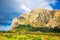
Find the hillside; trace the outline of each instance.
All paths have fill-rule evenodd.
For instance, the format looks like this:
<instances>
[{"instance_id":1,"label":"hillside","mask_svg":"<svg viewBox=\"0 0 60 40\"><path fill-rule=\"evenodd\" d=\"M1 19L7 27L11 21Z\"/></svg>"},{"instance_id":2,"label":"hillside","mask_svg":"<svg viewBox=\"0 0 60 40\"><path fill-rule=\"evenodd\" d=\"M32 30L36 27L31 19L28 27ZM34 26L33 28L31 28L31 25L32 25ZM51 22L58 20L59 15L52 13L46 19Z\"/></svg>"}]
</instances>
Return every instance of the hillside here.
<instances>
[{"instance_id":1,"label":"hillside","mask_svg":"<svg viewBox=\"0 0 60 40\"><path fill-rule=\"evenodd\" d=\"M14 18L11 25L11 30L20 25L30 25L34 27L41 27L54 28L60 28L60 10L49 10L37 8L35 9L34 9L31 11L27 13L25 13L21 15L17 18Z\"/></svg>"},{"instance_id":2,"label":"hillside","mask_svg":"<svg viewBox=\"0 0 60 40\"><path fill-rule=\"evenodd\" d=\"M31 12L25 13L21 15L17 18L14 18L12 21L11 27L9 31L0 31L0 40L60 40L60 10L49 10L37 8L35 10L34 8Z\"/></svg>"}]
</instances>

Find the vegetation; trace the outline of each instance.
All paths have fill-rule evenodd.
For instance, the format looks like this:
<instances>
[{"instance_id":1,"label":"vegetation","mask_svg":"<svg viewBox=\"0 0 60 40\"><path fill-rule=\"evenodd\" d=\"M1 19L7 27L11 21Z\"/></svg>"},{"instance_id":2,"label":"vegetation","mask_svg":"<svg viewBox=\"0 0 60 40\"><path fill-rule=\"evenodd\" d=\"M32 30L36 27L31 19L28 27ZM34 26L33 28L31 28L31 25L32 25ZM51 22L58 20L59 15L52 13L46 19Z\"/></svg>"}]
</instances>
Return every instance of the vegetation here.
<instances>
[{"instance_id":1,"label":"vegetation","mask_svg":"<svg viewBox=\"0 0 60 40\"><path fill-rule=\"evenodd\" d=\"M57 10L56 11L44 10L44 9L40 9L38 8L38 9L35 9L28 13L27 14L23 14L22 16L19 17L19 18L14 18L11 27L13 29L9 31L0 31L0 40L60 40L60 11ZM20 25L19 24L20 24ZM19 25L19 26L18 25ZM16 27L17 26L17 27Z\"/></svg>"},{"instance_id":2,"label":"vegetation","mask_svg":"<svg viewBox=\"0 0 60 40\"><path fill-rule=\"evenodd\" d=\"M42 32L60 32L60 28L54 27L56 28L52 28L44 27L34 27L30 25L20 25L16 27L12 30L10 31L17 32L39 32L37 31Z\"/></svg>"},{"instance_id":3,"label":"vegetation","mask_svg":"<svg viewBox=\"0 0 60 40\"><path fill-rule=\"evenodd\" d=\"M56 29L52 29L51 28L49 29L49 28L39 28L39 27L32 27L31 25L19 25L18 27L15 27L13 30L10 31L0 31L0 40L60 40L60 32L57 33L57 31L51 31L51 30L56 30ZM50 32L49 31L50 31Z\"/></svg>"},{"instance_id":4,"label":"vegetation","mask_svg":"<svg viewBox=\"0 0 60 40\"><path fill-rule=\"evenodd\" d=\"M40 34L37 32L36 34L34 33L31 34L29 33L29 34L18 34L18 33L3 33L3 34L0 34L0 40L60 40L60 35L56 35L54 34L54 35L51 35L51 33L49 34L48 32L47 34L44 34L44 33ZM58 34L58 33L57 34ZM44 34L44 35L43 34ZM47 35L48 34L48 35Z\"/></svg>"}]
</instances>

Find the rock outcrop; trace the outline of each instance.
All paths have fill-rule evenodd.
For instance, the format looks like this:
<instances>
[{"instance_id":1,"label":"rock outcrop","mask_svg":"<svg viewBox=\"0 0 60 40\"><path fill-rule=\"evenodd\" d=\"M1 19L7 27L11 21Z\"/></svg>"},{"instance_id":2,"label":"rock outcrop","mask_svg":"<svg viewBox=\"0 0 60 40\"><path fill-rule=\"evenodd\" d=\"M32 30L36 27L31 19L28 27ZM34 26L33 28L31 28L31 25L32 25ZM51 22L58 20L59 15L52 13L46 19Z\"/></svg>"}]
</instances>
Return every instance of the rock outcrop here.
<instances>
[{"instance_id":1,"label":"rock outcrop","mask_svg":"<svg viewBox=\"0 0 60 40\"><path fill-rule=\"evenodd\" d=\"M12 29L17 26L21 24L24 25L28 25L28 24L33 26L36 27L46 27L50 28L59 27L60 29L60 10L49 10L37 8L35 9L30 12L20 15L17 19L15 17L12 22L11 29Z\"/></svg>"},{"instance_id":2,"label":"rock outcrop","mask_svg":"<svg viewBox=\"0 0 60 40\"><path fill-rule=\"evenodd\" d=\"M17 18L15 18L12 20L11 29L10 27L11 30L17 26L18 26L18 22Z\"/></svg>"}]
</instances>

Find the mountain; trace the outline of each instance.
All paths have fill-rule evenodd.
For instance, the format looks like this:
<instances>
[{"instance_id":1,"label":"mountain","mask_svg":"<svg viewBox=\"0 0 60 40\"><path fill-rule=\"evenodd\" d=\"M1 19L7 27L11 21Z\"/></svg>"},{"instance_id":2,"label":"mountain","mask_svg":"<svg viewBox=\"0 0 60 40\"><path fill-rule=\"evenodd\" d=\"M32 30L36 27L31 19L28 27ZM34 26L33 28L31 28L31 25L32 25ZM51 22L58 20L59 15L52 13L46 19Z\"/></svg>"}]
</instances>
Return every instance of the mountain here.
<instances>
[{"instance_id":1,"label":"mountain","mask_svg":"<svg viewBox=\"0 0 60 40\"><path fill-rule=\"evenodd\" d=\"M35 8L37 9L34 9L31 11L27 13L25 13L21 15L17 18L14 18L11 25L11 30L20 25L30 25L34 27L43 27L52 28L56 28L54 27L60 28L60 10L48 10L39 8Z\"/></svg>"}]
</instances>

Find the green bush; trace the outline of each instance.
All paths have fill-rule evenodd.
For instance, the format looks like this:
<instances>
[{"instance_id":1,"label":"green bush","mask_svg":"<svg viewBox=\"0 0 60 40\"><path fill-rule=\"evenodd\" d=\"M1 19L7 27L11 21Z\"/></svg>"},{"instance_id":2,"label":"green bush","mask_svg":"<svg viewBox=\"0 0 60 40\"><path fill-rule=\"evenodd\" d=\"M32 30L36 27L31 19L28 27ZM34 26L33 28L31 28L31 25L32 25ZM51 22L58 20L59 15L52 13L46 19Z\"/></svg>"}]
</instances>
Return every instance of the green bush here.
<instances>
[{"instance_id":1,"label":"green bush","mask_svg":"<svg viewBox=\"0 0 60 40\"><path fill-rule=\"evenodd\" d=\"M33 39L34 40L40 40L42 39L38 36L34 36Z\"/></svg>"}]
</instances>

